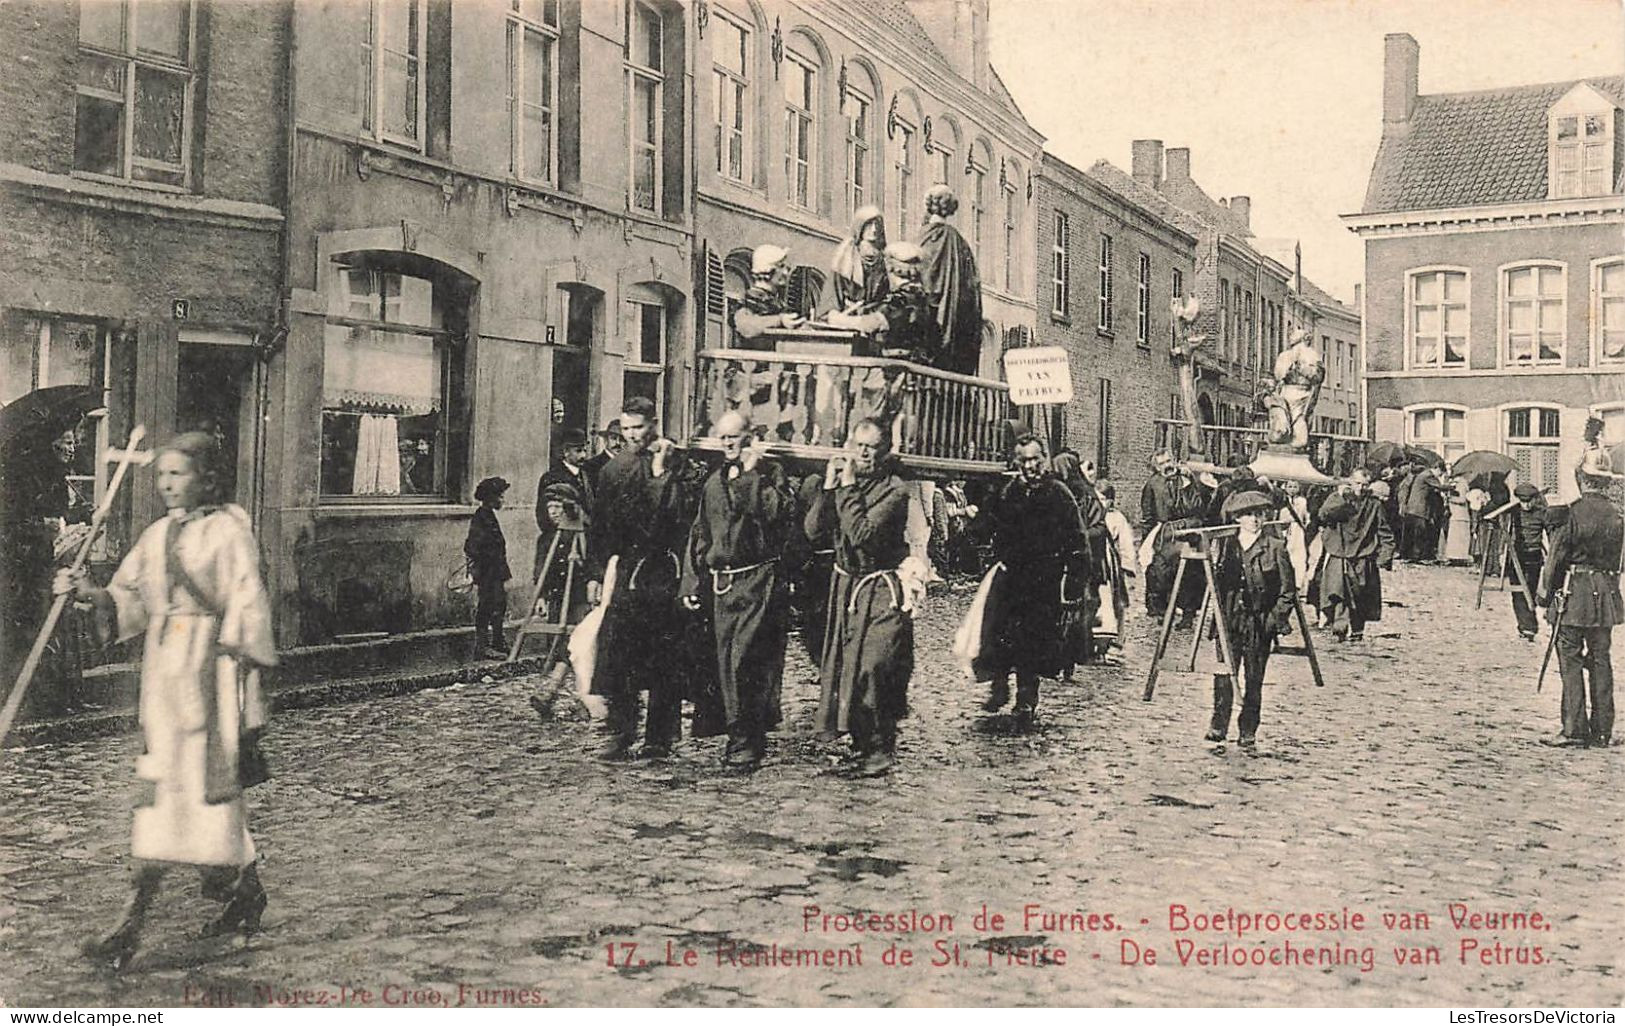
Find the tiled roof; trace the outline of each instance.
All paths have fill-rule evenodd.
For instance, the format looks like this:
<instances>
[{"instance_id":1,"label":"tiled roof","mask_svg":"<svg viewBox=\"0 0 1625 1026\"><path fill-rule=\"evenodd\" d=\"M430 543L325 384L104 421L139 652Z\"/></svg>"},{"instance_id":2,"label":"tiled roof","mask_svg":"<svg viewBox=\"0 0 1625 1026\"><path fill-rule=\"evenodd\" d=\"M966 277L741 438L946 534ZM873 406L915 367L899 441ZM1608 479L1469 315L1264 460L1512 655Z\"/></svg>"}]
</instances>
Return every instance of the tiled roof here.
<instances>
[{"instance_id":1,"label":"tiled roof","mask_svg":"<svg viewBox=\"0 0 1625 1026\"><path fill-rule=\"evenodd\" d=\"M1386 133L1374 160L1363 210L1367 213L1543 200L1547 197L1548 132L1546 111L1578 83L1573 81L1471 92L1418 96L1408 130ZM1617 103L1625 103L1625 81L1620 78L1582 79Z\"/></svg>"},{"instance_id":2,"label":"tiled roof","mask_svg":"<svg viewBox=\"0 0 1625 1026\"><path fill-rule=\"evenodd\" d=\"M1198 217L1171 202L1156 190L1150 189L1135 181L1131 175L1105 160L1099 160L1084 173L1106 188L1120 195L1189 234L1198 235L1204 226Z\"/></svg>"},{"instance_id":3,"label":"tiled roof","mask_svg":"<svg viewBox=\"0 0 1625 1026\"><path fill-rule=\"evenodd\" d=\"M901 34L911 45L919 48L923 53L940 61L947 61L927 31L908 8L904 0L869 0L866 5L877 18Z\"/></svg>"}]
</instances>

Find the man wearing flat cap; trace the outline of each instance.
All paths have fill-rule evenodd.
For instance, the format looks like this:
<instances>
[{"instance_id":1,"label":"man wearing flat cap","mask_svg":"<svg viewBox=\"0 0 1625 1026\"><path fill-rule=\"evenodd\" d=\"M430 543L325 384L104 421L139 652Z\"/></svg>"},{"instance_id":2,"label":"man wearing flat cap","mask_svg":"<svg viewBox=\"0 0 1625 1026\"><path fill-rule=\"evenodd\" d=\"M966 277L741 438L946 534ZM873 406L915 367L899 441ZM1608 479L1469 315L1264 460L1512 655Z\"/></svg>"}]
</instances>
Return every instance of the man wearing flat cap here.
<instances>
[{"instance_id":1,"label":"man wearing flat cap","mask_svg":"<svg viewBox=\"0 0 1625 1026\"><path fill-rule=\"evenodd\" d=\"M795 329L806 320L789 308L788 289L791 274L787 251L775 245L765 244L753 249L751 267L752 281L741 307L734 312L734 328L739 337L742 348L772 349L772 344L763 337L768 329Z\"/></svg>"},{"instance_id":2,"label":"man wearing flat cap","mask_svg":"<svg viewBox=\"0 0 1625 1026\"><path fill-rule=\"evenodd\" d=\"M1606 451L1596 448L1587 451L1576 475L1583 494L1569 506L1569 517L1552 535L1550 555L1541 578L1536 600L1545 607L1556 631L1555 644L1563 686L1561 703L1562 733L1547 743L1560 747L1611 745L1614 709L1611 637L1614 627L1625 621L1625 608L1619 586L1622 548L1625 544L1625 520L1605 495L1617 478Z\"/></svg>"},{"instance_id":3,"label":"man wearing flat cap","mask_svg":"<svg viewBox=\"0 0 1625 1026\"><path fill-rule=\"evenodd\" d=\"M1527 641L1535 641L1538 629L1537 617L1520 582L1526 582L1530 589L1536 587L1545 557L1543 542L1547 532L1548 508L1540 490L1530 483L1518 484L1513 494L1518 505L1506 513L1504 523L1508 541L1504 573L1513 582L1512 603L1519 633Z\"/></svg>"},{"instance_id":4,"label":"man wearing flat cap","mask_svg":"<svg viewBox=\"0 0 1625 1026\"><path fill-rule=\"evenodd\" d=\"M1235 676L1243 676L1243 690L1239 720L1239 744L1245 748L1253 747L1260 720L1262 688L1266 666L1277 635L1288 633L1297 583L1288 551L1282 539L1262 531L1263 517L1273 507L1270 497L1260 491L1238 491L1225 500L1221 512L1225 522L1239 525L1236 538L1222 540L1215 570L1217 598L1224 616L1231 648L1231 664L1215 675L1212 717L1206 739L1212 743L1226 740L1232 710Z\"/></svg>"}]
</instances>

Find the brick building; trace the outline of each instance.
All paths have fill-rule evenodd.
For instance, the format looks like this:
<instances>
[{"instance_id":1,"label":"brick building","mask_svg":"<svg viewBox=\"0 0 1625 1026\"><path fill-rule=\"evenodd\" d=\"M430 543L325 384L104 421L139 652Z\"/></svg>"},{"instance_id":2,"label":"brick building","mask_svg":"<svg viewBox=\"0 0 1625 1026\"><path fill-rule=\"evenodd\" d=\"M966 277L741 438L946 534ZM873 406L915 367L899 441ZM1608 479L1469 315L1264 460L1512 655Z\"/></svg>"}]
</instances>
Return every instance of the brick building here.
<instances>
[{"instance_id":1,"label":"brick building","mask_svg":"<svg viewBox=\"0 0 1625 1026\"><path fill-rule=\"evenodd\" d=\"M697 146L695 232L702 259L695 290L707 299L702 341L713 346L727 342L730 310L748 288L749 250L766 242L786 247L798 268L794 287L804 311L825 312L833 301L827 285L833 248L849 233L854 210L877 204L884 213L890 241L916 240L924 224L924 192L935 182L949 183L961 202L954 223L976 251L983 288L984 338L980 374L999 379L1002 348L1031 337L1035 326L1034 172L1044 140L1022 115L988 60L988 0L880 0L876 3L713 0L702 4L695 64Z\"/></svg>"},{"instance_id":2,"label":"brick building","mask_svg":"<svg viewBox=\"0 0 1625 1026\"><path fill-rule=\"evenodd\" d=\"M1168 351L1174 334L1169 299L1186 293L1195 278L1195 220L1151 198L1156 210L1129 196L1132 185L1120 171L1114 177L1099 167L1087 173L1048 153L1042 161L1035 194L1039 267L1044 271L1038 294L1042 304L1037 335L1038 344L1064 346L1071 356L1075 398L1049 427L1051 435L1095 461L1103 477L1117 478L1138 488L1158 440L1149 425L1170 412L1170 398L1179 391Z\"/></svg>"},{"instance_id":3,"label":"brick building","mask_svg":"<svg viewBox=\"0 0 1625 1026\"><path fill-rule=\"evenodd\" d=\"M1504 452L1520 462L1520 476L1567 499L1576 491L1570 470L1578 458L1584 421L1594 413L1605 418L1610 442L1625 440L1625 176L1622 115L1625 83L1617 77L1449 94L1418 94L1419 48L1412 36L1397 33L1386 39L1382 140L1374 162L1363 210L1344 220L1366 243L1364 303L1367 405L1375 438L1427 446L1450 458L1479 448Z\"/></svg>"},{"instance_id":4,"label":"brick building","mask_svg":"<svg viewBox=\"0 0 1625 1026\"><path fill-rule=\"evenodd\" d=\"M109 443L122 445L133 425L145 425L150 440L193 428L215 432L237 459L226 483L239 503L254 508L264 459L265 362L275 336L284 220L286 129L283 82L288 24L287 4L136 4L127 0L81 5L42 0L0 4L0 61L8 70L0 84L0 406L39 388L73 383L102 389L108 413L81 442L74 484L99 501L107 485L107 467L96 457ZM102 565L122 554L132 534L163 510L149 475L135 475L96 557Z\"/></svg>"}]
</instances>

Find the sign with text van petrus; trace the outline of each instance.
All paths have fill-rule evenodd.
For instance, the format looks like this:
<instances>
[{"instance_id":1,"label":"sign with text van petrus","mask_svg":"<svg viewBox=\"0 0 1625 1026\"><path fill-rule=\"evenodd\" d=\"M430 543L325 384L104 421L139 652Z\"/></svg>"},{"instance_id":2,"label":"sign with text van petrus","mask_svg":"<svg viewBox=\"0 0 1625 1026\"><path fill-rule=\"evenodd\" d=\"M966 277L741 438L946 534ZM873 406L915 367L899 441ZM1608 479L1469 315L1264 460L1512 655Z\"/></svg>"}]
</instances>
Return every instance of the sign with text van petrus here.
<instances>
[{"instance_id":1,"label":"sign with text van petrus","mask_svg":"<svg viewBox=\"0 0 1625 1026\"><path fill-rule=\"evenodd\" d=\"M1047 346L1010 349L1004 355L1005 375L1011 403L1018 406L1042 404L1062 404L1071 402L1073 391L1067 351L1060 347Z\"/></svg>"}]
</instances>

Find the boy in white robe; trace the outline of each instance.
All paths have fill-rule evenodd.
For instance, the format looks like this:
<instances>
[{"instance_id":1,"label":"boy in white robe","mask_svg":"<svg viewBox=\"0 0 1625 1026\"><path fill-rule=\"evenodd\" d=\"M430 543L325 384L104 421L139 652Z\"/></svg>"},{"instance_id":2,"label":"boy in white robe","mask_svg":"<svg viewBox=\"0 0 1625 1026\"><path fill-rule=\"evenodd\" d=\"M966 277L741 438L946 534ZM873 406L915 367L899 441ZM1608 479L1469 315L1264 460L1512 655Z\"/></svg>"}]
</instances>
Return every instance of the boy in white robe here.
<instances>
[{"instance_id":1,"label":"boy in white robe","mask_svg":"<svg viewBox=\"0 0 1625 1026\"><path fill-rule=\"evenodd\" d=\"M223 913L204 930L205 936L256 931L267 900L255 869L256 851L247 827L243 788L265 779L256 741L267 719L257 669L276 665L268 599L259 573L259 556L245 511L234 505L214 506L219 452L213 436L195 432L179 436L158 452L157 487L169 513L144 531L104 590L89 582L83 572L61 571L53 589L97 608L102 626L114 622L119 640L146 635L138 704L145 751L137 760L137 776L146 787L133 818L131 852L136 861L135 890L121 923L105 937L85 945L85 954L122 969L135 954L145 916L168 864L199 866L206 895L227 902Z\"/></svg>"}]
</instances>

